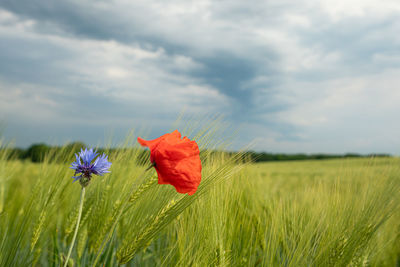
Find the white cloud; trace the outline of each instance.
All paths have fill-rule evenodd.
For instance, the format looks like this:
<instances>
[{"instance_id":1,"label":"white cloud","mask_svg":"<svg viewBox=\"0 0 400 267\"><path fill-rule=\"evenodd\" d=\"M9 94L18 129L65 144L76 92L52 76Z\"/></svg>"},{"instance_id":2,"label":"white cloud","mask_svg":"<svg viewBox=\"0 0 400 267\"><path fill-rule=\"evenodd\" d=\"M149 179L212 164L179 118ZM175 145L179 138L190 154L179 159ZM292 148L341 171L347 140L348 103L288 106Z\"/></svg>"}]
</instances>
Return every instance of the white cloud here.
<instances>
[{"instance_id":1,"label":"white cloud","mask_svg":"<svg viewBox=\"0 0 400 267\"><path fill-rule=\"evenodd\" d=\"M347 17L363 17L372 15L375 16L384 17L388 15L393 13L400 12L400 2L396 0L328 0L326 1L318 1L318 3L326 14L328 14L334 22L336 22Z\"/></svg>"},{"instance_id":2,"label":"white cloud","mask_svg":"<svg viewBox=\"0 0 400 267\"><path fill-rule=\"evenodd\" d=\"M225 96L220 94L216 89L187 74L188 72L201 69L202 65L188 56L180 54L168 55L162 47L155 49L146 49L137 43L125 44L114 41L86 39L69 36L62 36L52 33L44 33L18 26L25 23L10 13L2 12L8 15L7 24L1 24L0 33L5 41L27 47L23 51L18 47L8 47L13 56L28 63L20 66L20 71L28 73L32 77L30 81L25 82L26 77L19 77L20 81L11 80L5 73L0 77L1 109L3 116L23 123L36 121L49 126L65 124L107 125L109 127L117 127L131 123L133 118L140 121L135 113L142 114L147 112L148 116L157 115L169 116L170 124L184 108L188 114L199 113L218 112L229 104ZM121 109L134 115L116 118L107 115L107 108ZM83 116L75 116L74 110L80 110L79 103L71 102L80 98L80 102L88 104L88 112ZM97 101L94 97L103 99L110 103L105 110L100 106L90 110L92 100ZM152 125L160 123L160 118L151 118ZM50 72L56 72L60 75L56 77L49 76ZM41 61L40 70L34 65ZM42 78L37 72L46 73ZM168 122L162 119L163 124Z\"/></svg>"},{"instance_id":3,"label":"white cloud","mask_svg":"<svg viewBox=\"0 0 400 267\"><path fill-rule=\"evenodd\" d=\"M118 1L111 2L65 2L61 5L48 6L48 17L22 4L13 8L14 13L0 8L0 55L8 62L0 66L0 111L23 121L36 119L49 124L57 121L68 124L83 123L87 120L95 126L117 126L152 120L154 127L165 123L186 107L188 113L222 112L244 124L244 139L258 138L258 149L291 152L345 152L350 151L377 152L381 149L395 153L399 143L396 138L400 133L395 114L399 113L399 59L400 2L396 0L350 0L255 1L251 3L240 1ZM84 110L86 118L82 118L77 110ZM249 106L240 106L241 101ZM81 106L86 100L87 107Z\"/></svg>"},{"instance_id":4,"label":"white cloud","mask_svg":"<svg viewBox=\"0 0 400 267\"><path fill-rule=\"evenodd\" d=\"M24 122L31 121L56 120L58 116L56 107L57 103L50 98L46 97L45 90L42 88L38 89L28 84L11 84L0 81L0 112L6 119L9 118L16 119Z\"/></svg>"},{"instance_id":5,"label":"white cloud","mask_svg":"<svg viewBox=\"0 0 400 267\"><path fill-rule=\"evenodd\" d=\"M287 84L288 91L283 96L291 96L285 100L292 103L292 108L275 114L274 118L279 121L296 126L297 137L305 141L298 140L292 141L273 142L269 141L263 146L269 146L279 150L292 147L298 147L299 151L303 148L308 151L319 152L334 152L341 153L355 151L367 153L371 151L397 153L400 146L400 126L398 122L398 117L400 98L400 91L396 85L400 83L400 68L384 71L380 73L366 76L328 80L320 82Z\"/></svg>"}]
</instances>

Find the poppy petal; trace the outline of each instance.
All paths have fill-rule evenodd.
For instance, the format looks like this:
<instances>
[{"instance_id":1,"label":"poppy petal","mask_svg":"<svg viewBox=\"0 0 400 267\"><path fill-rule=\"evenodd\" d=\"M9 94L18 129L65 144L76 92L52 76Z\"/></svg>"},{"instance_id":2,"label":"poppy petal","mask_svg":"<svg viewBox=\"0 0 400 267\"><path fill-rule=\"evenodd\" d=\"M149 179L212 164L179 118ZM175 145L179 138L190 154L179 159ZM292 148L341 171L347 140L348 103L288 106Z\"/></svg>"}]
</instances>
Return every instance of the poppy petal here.
<instances>
[{"instance_id":1,"label":"poppy petal","mask_svg":"<svg viewBox=\"0 0 400 267\"><path fill-rule=\"evenodd\" d=\"M191 195L195 193L201 181L201 167L200 152L197 143L184 136L182 140L179 131L175 130L174 132L166 134L156 139L148 141L144 140L139 137L138 141L142 146L146 146L150 148L150 160L154 163L158 176L158 184L172 184L179 193L187 193Z\"/></svg>"}]
</instances>

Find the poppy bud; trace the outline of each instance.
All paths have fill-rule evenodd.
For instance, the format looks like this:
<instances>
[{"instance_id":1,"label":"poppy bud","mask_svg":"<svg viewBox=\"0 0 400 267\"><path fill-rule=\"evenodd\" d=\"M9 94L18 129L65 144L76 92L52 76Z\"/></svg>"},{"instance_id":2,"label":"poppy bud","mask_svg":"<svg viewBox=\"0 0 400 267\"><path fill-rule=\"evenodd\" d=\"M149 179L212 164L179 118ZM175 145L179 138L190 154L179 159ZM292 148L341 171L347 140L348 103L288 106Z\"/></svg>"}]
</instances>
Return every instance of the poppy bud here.
<instances>
[{"instance_id":1,"label":"poppy bud","mask_svg":"<svg viewBox=\"0 0 400 267\"><path fill-rule=\"evenodd\" d=\"M188 193L188 195L193 195L196 191L201 181L201 167L200 152L197 143L185 137L181 140L181 135L176 129L174 132L166 134L154 140L144 140L138 136L138 142L143 146L150 148L150 160L157 172L159 184L170 184L174 186L177 192L182 193Z\"/></svg>"}]
</instances>

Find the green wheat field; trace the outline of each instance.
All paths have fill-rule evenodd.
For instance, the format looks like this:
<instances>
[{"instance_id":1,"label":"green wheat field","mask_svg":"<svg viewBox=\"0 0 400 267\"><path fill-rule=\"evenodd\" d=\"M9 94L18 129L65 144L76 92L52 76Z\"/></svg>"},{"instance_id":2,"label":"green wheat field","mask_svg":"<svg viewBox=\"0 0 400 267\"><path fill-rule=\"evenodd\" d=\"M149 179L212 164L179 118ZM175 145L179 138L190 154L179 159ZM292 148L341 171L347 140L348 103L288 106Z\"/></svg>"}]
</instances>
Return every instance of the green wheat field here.
<instances>
[{"instance_id":1,"label":"green wheat field","mask_svg":"<svg viewBox=\"0 0 400 267\"><path fill-rule=\"evenodd\" d=\"M346 159L265 163L250 163L242 154L228 154L205 148L220 146L205 129L193 137L200 145L203 168L202 181L198 190L193 196L178 194L171 185L158 185L155 169L145 171L148 160L138 147L131 150L128 142L115 152L109 152L109 159L112 163L111 173L101 177L96 175L87 189L78 236L67 266L400 266L400 159L395 157L389 158ZM33 163L29 161L7 160L7 150L1 150L0 161L0 266L62 266L71 241L77 218L80 193L80 183L72 183L73 170L68 168L74 159L73 153L66 151L49 152L43 163Z\"/></svg>"}]
</instances>

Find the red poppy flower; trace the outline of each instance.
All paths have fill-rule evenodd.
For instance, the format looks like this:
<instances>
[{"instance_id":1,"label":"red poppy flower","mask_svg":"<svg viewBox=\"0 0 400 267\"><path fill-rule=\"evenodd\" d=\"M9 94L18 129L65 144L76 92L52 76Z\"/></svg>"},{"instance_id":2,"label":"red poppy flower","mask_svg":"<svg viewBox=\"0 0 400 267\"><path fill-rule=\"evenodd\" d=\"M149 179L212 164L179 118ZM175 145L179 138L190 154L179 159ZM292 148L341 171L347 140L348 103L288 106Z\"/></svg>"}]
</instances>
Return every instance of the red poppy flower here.
<instances>
[{"instance_id":1,"label":"red poppy flower","mask_svg":"<svg viewBox=\"0 0 400 267\"><path fill-rule=\"evenodd\" d=\"M196 191L201 181L201 169L202 169L198 146L196 142L185 137L181 140L181 135L176 129L174 132L166 134L156 139L147 141L139 137L138 138L138 142L143 146L150 148L150 161L153 163L158 175L158 184L170 184L174 186L177 192L182 193L188 193L188 195L193 195Z\"/></svg>"}]
</instances>

